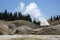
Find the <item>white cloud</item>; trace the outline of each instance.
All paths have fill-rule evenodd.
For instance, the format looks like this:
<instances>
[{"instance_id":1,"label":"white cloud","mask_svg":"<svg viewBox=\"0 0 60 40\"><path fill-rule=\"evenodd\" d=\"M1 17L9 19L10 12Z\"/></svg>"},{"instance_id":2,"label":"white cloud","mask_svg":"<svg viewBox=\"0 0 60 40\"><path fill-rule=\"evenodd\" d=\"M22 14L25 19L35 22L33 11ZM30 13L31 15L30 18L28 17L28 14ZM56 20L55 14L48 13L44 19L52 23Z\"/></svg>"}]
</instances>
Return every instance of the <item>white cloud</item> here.
<instances>
[{"instance_id":1,"label":"white cloud","mask_svg":"<svg viewBox=\"0 0 60 40\"><path fill-rule=\"evenodd\" d=\"M21 12L25 14L23 15L28 15L29 14L35 18L36 18L37 23L39 19L40 22L41 20L41 25L49 25L49 24L46 20L42 14L41 10L40 9L37 5L37 4L33 2L26 6L25 5L22 1L18 7L17 7L16 11L23 11Z\"/></svg>"}]
</instances>

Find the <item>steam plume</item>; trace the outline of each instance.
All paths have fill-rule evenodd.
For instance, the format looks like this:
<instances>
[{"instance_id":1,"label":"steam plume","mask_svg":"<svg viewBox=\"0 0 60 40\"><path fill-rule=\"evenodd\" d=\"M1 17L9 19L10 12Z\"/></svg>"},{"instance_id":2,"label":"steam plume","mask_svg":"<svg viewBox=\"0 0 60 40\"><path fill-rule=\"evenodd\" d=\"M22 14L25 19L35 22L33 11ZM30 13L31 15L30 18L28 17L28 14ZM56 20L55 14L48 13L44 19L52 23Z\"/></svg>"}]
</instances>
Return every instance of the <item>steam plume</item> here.
<instances>
[{"instance_id":1,"label":"steam plume","mask_svg":"<svg viewBox=\"0 0 60 40\"><path fill-rule=\"evenodd\" d=\"M37 22L40 21L41 21L41 25L49 25L49 24L46 20L42 14L41 10L38 8L37 4L33 2L26 6L25 5L23 2L21 2L17 9L17 11L23 11L24 15L26 15L31 14L29 15L33 16L33 19L34 17Z\"/></svg>"}]
</instances>

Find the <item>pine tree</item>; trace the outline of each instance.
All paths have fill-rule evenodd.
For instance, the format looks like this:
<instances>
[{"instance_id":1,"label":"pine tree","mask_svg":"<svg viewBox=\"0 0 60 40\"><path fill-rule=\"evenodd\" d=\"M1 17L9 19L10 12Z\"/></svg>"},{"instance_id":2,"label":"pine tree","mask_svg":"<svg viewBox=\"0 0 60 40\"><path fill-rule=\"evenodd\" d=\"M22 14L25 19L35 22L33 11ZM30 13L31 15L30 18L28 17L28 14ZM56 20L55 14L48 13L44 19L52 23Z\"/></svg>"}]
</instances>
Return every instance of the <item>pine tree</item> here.
<instances>
[{"instance_id":1,"label":"pine tree","mask_svg":"<svg viewBox=\"0 0 60 40\"><path fill-rule=\"evenodd\" d=\"M7 10L5 10L4 15L4 20L6 20L7 16Z\"/></svg>"},{"instance_id":2,"label":"pine tree","mask_svg":"<svg viewBox=\"0 0 60 40\"><path fill-rule=\"evenodd\" d=\"M14 20L17 20L17 12L15 12L14 15Z\"/></svg>"},{"instance_id":3,"label":"pine tree","mask_svg":"<svg viewBox=\"0 0 60 40\"><path fill-rule=\"evenodd\" d=\"M36 24L35 18L34 17L33 23Z\"/></svg>"},{"instance_id":4,"label":"pine tree","mask_svg":"<svg viewBox=\"0 0 60 40\"><path fill-rule=\"evenodd\" d=\"M9 13L8 11L6 21L9 21L10 14Z\"/></svg>"},{"instance_id":5,"label":"pine tree","mask_svg":"<svg viewBox=\"0 0 60 40\"><path fill-rule=\"evenodd\" d=\"M58 15L58 19L60 19L60 15Z\"/></svg>"},{"instance_id":6,"label":"pine tree","mask_svg":"<svg viewBox=\"0 0 60 40\"><path fill-rule=\"evenodd\" d=\"M18 20L22 20L22 15L20 11L18 14Z\"/></svg>"},{"instance_id":7,"label":"pine tree","mask_svg":"<svg viewBox=\"0 0 60 40\"><path fill-rule=\"evenodd\" d=\"M32 20L29 14L28 16L27 16L29 21L32 22Z\"/></svg>"},{"instance_id":8,"label":"pine tree","mask_svg":"<svg viewBox=\"0 0 60 40\"><path fill-rule=\"evenodd\" d=\"M12 12L10 12L9 16L9 20L12 21L13 20L12 16L13 18Z\"/></svg>"},{"instance_id":9,"label":"pine tree","mask_svg":"<svg viewBox=\"0 0 60 40\"><path fill-rule=\"evenodd\" d=\"M52 20L52 15L50 20L51 22Z\"/></svg>"},{"instance_id":10,"label":"pine tree","mask_svg":"<svg viewBox=\"0 0 60 40\"><path fill-rule=\"evenodd\" d=\"M39 22L38 20L37 25L40 25L40 21Z\"/></svg>"},{"instance_id":11,"label":"pine tree","mask_svg":"<svg viewBox=\"0 0 60 40\"><path fill-rule=\"evenodd\" d=\"M28 16L25 16L25 20L32 22L30 15L26 15Z\"/></svg>"},{"instance_id":12,"label":"pine tree","mask_svg":"<svg viewBox=\"0 0 60 40\"><path fill-rule=\"evenodd\" d=\"M57 14L56 20L60 19L59 18Z\"/></svg>"},{"instance_id":13,"label":"pine tree","mask_svg":"<svg viewBox=\"0 0 60 40\"><path fill-rule=\"evenodd\" d=\"M56 19L55 15L54 17L53 17L55 21Z\"/></svg>"}]
</instances>

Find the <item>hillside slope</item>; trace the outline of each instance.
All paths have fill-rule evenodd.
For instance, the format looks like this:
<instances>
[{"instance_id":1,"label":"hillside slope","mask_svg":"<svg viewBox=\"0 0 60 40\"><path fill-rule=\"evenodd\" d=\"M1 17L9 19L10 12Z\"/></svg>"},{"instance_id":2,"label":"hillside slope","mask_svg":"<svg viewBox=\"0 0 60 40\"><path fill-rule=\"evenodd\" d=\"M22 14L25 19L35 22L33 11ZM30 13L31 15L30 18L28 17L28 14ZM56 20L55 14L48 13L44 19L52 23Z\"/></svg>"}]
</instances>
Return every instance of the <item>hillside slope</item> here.
<instances>
[{"instance_id":1,"label":"hillside slope","mask_svg":"<svg viewBox=\"0 0 60 40\"><path fill-rule=\"evenodd\" d=\"M60 34L60 33L56 31L57 29L50 27L51 26L47 27L45 26L41 27L31 22L23 20L19 20L11 21L1 21L0 19L0 35L11 35L22 34L26 34L39 35L47 35L56 34Z\"/></svg>"},{"instance_id":2,"label":"hillside slope","mask_svg":"<svg viewBox=\"0 0 60 40\"><path fill-rule=\"evenodd\" d=\"M60 24L55 25L50 27L56 29L56 31L60 33Z\"/></svg>"},{"instance_id":3,"label":"hillside slope","mask_svg":"<svg viewBox=\"0 0 60 40\"><path fill-rule=\"evenodd\" d=\"M50 25L56 25L60 24L60 19L58 20L56 20L48 21Z\"/></svg>"},{"instance_id":4,"label":"hillside slope","mask_svg":"<svg viewBox=\"0 0 60 40\"><path fill-rule=\"evenodd\" d=\"M19 28L24 29L23 31L25 31L26 33L27 29L30 29L31 28L32 29L38 28L38 26L31 22L28 21L24 21L24 20L16 20L16 21L2 21L0 20L0 34L14 34L15 31ZM25 28L25 29L24 28ZM21 31L22 31L22 30Z\"/></svg>"}]
</instances>

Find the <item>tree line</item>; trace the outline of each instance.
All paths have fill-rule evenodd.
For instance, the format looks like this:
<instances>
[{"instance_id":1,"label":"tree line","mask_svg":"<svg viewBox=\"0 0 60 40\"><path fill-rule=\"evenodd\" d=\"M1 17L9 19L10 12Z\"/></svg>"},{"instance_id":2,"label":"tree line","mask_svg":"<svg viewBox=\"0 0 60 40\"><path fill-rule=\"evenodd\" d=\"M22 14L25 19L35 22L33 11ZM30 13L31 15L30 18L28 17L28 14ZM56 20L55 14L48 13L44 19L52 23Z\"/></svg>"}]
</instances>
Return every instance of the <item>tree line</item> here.
<instances>
[{"instance_id":1,"label":"tree line","mask_svg":"<svg viewBox=\"0 0 60 40\"><path fill-rule=\"evenodd\" d=\"M5 12L0 12L0 20L10 21L19 20L26 20L32 22L31 16L29 14L25 16L24 14L23 16L21 12L16 13L18 12L13 13L11 12L7 12L7 10L3 11ZM36 22L35 18L33 22L33 23L39 25L40 25L40 22Z\"/></svg>"},{"instance_id":2,"label":"tree line","mask_svg":"<svg viewBox=\"0 0 60 40\"><path fill-rule=\"evenodd\" d=\"M56 20L60 20L60 15L54 15L56 16L51 16L50 21Z\"/></svg>"}]
</instances>

